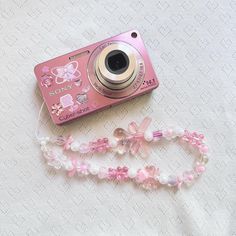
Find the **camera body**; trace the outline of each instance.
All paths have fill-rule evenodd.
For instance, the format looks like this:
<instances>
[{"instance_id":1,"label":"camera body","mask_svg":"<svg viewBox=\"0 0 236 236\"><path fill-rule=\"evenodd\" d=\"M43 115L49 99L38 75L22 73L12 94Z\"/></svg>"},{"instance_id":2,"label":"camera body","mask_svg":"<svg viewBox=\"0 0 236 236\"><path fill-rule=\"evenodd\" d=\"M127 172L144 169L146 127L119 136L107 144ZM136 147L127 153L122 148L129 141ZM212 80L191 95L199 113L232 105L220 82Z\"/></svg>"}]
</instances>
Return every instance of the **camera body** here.
<instances>
[{"instance_id":1,"label":"camera body","mask_svg":"<svg viewBox=\"0 0 236 236\"><path fill-rule=\"evenodd\" d=\"M36 65L34 71L42 94L52 119L55 124L62 124L66 122L80 117L92 112L107 108L143 94L148 93L159 85L158 81L143 42L137 30L132 30L104 40L75 51Z\"/></svg>"}]
</instances>

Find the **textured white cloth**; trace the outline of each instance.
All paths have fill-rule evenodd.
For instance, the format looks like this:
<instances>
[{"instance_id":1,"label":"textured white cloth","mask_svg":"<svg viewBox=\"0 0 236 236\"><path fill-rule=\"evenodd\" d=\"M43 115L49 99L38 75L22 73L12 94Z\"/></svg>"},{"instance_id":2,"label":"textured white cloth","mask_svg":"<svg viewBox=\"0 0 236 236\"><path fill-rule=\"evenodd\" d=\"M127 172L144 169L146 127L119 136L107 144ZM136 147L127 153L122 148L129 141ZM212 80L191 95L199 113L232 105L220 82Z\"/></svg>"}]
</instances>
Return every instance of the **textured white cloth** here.
<instances>
[{"instance_id":1,"label":"textured white cloth","mask_svg":"<svg viewBox=\"0 0 236 236\"><path fill-rule=\"evenodd\" d=\"M161 0L107 1L101 0L83 1L70 0L52 1L0 0L0 9L0 125L0 235L117 235L194 235L224 236L236 235L236 160L236 74L235 70L236 56L236 0L216 0L202 1L185 0L175 1ZM57 173L45 165L38 145L34 140L34 132L38 112L42 101L32 69L36 64L122 32L127 31L135 27L141 32L160 82L160 87L152 93L104 111L83 118L65 126L57 127L53 125L46 110L43 113L43 131L45 135L68 133L78 136L79 141L110 135L113 129L118 126L126 128L128 123L133 120L140 122L146 115L153 118L152 128L156 129L166 127L171 124L205 133L211 150L206 173L190 188L175 192L164 189L146 192L129 183L121 185L106 182L100 183L90 179L69 179L62 173ZM112 166L125 164L136 167L153 163L169 171L177 171L191 166L193 159L178 146L174 144L154 148L150 157L145 160L128 157L117 159L109 155L89 158L89 160Z\"/></svg>"}]
</instances>

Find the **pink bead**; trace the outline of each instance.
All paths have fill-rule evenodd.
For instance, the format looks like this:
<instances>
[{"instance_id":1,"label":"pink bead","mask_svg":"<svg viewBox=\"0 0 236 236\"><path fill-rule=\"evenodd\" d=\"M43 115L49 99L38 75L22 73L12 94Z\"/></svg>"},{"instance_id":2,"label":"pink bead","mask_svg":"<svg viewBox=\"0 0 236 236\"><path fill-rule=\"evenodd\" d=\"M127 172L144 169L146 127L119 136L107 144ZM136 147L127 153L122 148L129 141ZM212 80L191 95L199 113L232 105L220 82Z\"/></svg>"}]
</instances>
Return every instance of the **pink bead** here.
<instances>
[{"instance_id":1,"label":"pink bead","mask_svg":"<svg viewBox=\"0 0 236 236\"><path fill-rule=\"evenodd\" d=\"M195 169L197 173L203 173L205 170L205 166L201 165L198 165Z\"/></svg>"},{"instance_id":2,"label":"pink bead","mask_svg":"<svg viewBox=\"0 0 236 236\"><path fill-rule=\"evenodd\" d=\"M108 144L108 140L107 138L104 138L100 139L96 140L98 141L94 141L89 143L89 147L90 151L95 152L106 152L107 149L109 145Z\"/></svg>"},{"instance_id":3,"label":"pink bead","mask_svg":"<svg viewBox=\"0 0 236 236\"><path fill-rule=\"evenodd\" d=\"M195 146L197 145L196 139L195 141L194 138L191 142L192 145Z\"/></svg>"},{"instance_id":4,"label":"pink bead","mask_svg":"<svg viewBox=\"0 0 236 236\"><path fill-rule=\"evenodd\" d=\"M122 128L119 128L115 129L113 133L114 137L118 140L121 140L126 139L126 138L128 135L127 131L126 131Z\"/></svg>"},{"instance_id":5,"label":"pink bead","mask_svg":"<svg viewBox=\"0 0 236 236\"><path fill-rule=\"evenodd\" d=\"M147 129L151 122L151 118L149 117L145 117L138 128L138 130L139 132L144 133Z\"/></svg>"},{"instance_id":6,"label":"pink bead","mask_svg":"<svg viewBox=\"0 0 236 236\"><path fill-rule=\"evenodd\" d=\"M90 165L85 163L81 163L77 168L78 173L84 175L88 175L89 173L89 171Z\"/></svg>"},{"instance_id":7,"label":"pink bead","mask_svg":"<svg viewBox=\"0 0 236 236\"><path fill-rule=\"evenodd\" d=\"M148 190L155 189L159 186L159 182L152 178L148 178L145 180L144 181L141 186L145 189Z\"/></svg>"},{"instance_id":8,"label":"pink bead","mask_svg":"<svg viewBox=\"0 0 236 236\"><path fill-rule=\"evenodd\" d=\"M163 136L162 131L154 131L153 133L153 137L157 140L161 138Z\"/></svg>"},{"instance_id":9,"label":"pink bead","mask_svg":"<svg viewBox=\"0 0 236 236\"><path fill-rule=\"evenodd\" d=\"M89 167L85 164L83 162L80 166L81 170L87 170L88 168Z\"/></svg>"},{"instance_id":10,"label":"pink bead","mask_svg":"<svg viewBox=\"0 0 236 236\"><path fill-rule=\"evenodd\" d=\"M194 179L194 175L192 174L195 174L191 171L185 171L183 174L183 181L189 183Z\"/></svg>"},{"instance_id":11,"label":"pink bead","mask_svg":"<svg viewBox=\"0 0 236 236\"><path fill-rule=\"evenodd\" d=\"M188 137L185 135L183 135L182 138L182 140L187 141L189 141Z\"/></svg>"},{"instance_id":12,"label":"pink bead","mask_svg":"<svg viewBox=\"0 0 236 236\"><path fill-rule=\"evenodd\" d=\"M137 173L136 177L136 181L139 183L141 183L148 178L148 173L144 170L139 170Z\"/></svg>"},{"instance_id":13,"label":"pink bead","mask_svg":"<svg viewBox=\"0 0 236 236\"><path fill-rule=\"evenodd\" d=\"M135 122L131 122L128 126L128 130L132 133L136 133L138 129L138 127L136 123Z\"/></svg>"},{"instance_id":14,"label":"pink bead","mask_svg":"<svg viewBox=\"0 0 236 236\"><path fill-rule=\"evenodd\" d=\"M199 138L202 139L204 139L204 135L203 134L199 134Z\"/></svg>"},{"instance_id":15,"label":"pink bead","mask_svg":"<svg viewBox=\"0 0 236 236\"><path fill-rule=\"evenodd\" d=\"M116 169L112 168L109 168L108 171L108 179L113 180L126 180L128 177L128 168L126 167L117 167Z\"/></svg>"},{"instance_id":16,"label":"pink bead","mask_svg":"<svg viewBox=\"0 0 236 236\"><path fill-rule=\"evenodd\" d=\"M193 175L188 175L188 180L191 181L195 178L194 177Z\"/></svg>"},{"instance_id":17,"label":"pink bead","mask_svg":"<svg viewBox=\"0 0 236 236\"><path fill-rule=\"evenodd\" d=\"M174 134L172 129L167 129L169 130L163 131L163 138L164 136L167 140L171 140L169 139L173 138L173 134Z\"/></svg>"},{"instance_id":18,"label":"pink bead","mask_svg":"<svg viewBox=\"0 0 236 236\"><path fill-rule=\"evenodd\" d=\"M108 178L111 179L116 179L117 176L116 169L110 168L108 170Z\"/></svg>"},{"instance_id":19,"label":"pink bead","mask_svg":"<svg viewBox=\"0 0 236 236\"><path fill-rule=\"evenodd\" d=\"M197 147L200 151L200 148L202 145L203 144L198 144Z\"/></svg>"},{"instance_id":20,"label":"pink bead","mask_svg":"<svg viewBox=\"0 0 236 236\"><path fill-rule=\"evenodd\" d=\"M197 146L201 145L202 142L198 140L196 140L196 144Z\"/></svg>"},{"instance_id":21,"label":"pink bead","mask_svg":"<svg viewBox=\"0 0 236 236\"><path fill-rule=\"evenodd\" d=\"M171 135L173 134L173 129L168 129L168 134Z\"/></svg>"},{"instance_id":22,"label":"pink bead","mask_svg":"<svg viewBox=\"0 0 236 236\"><path fill-rule=\"evenodd\" d=\"M157 168L154 166L147 166L146 165L145 170L147 173L149 177L155 178L155 176L160 174L159 168Z\"/></svg>"},{"instance_id":23,"label":"pink bead","mask_svg":"<svg viewBox=\"0 0 236 236\"><path fill-rule=\"evenodd\" d=\"M202 145L202 147L201 145L199 149L200 153L205 154L208 152L208 147L204 145Z\"/></svg>"}]
</instances>

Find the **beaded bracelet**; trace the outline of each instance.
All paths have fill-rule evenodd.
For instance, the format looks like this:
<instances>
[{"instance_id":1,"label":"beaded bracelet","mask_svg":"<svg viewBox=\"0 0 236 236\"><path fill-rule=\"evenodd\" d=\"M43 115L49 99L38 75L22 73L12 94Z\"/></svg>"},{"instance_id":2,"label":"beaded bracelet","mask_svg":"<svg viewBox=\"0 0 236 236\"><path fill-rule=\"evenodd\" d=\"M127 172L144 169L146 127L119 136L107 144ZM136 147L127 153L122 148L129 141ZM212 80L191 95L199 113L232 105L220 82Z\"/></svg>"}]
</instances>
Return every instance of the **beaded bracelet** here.
<instances>
[{"instance_id":1,"label":"beaded bracelet","mask_svg":"<svg viewBox=\"0 0 236 236\"><path fill-rule=\"evenodd\" d=\"M77 174L80 176L86 176L90 175L95 176L100 179L111 180L121 182L131 180L146 189L154 189L162 185L180 188L183 184L188 185L192 183L196 179L205 171L205 165L208 161L208 157L207 155L208 149L204 142L204 135L196 132L191 132L178 128L171 128L163 131L159 130L151 132L147 129L151 121L150 117L146 117L139 126L135 122L131 122L128 126L128 131L121 128L116 128L113 134L114 137L110 139L106 138L102 138L88 143L79 143L70 135L66 137L61 136L53 138L45 137L39 138L41 149L48 165L53 167L56 169L64 169L68 174L71 177ZM93 153L103 153L111 151L120 155L128 153L135 155L148 156L150 143L154 142L158 142L162 139L170 140L173 139L178 139L182 142L187 144L195 149L198 153L197 161L194 164L193 169L185 171L179 175L167 175L159 170L159 168L152 165L134 170L133 168L123 167L99 167L83 161L79 161L77 158L66 156L64 151L68 150L82 154ZM62 147L62 152L58 152L54 149L50 148L54 145Z\"/></svg>"}]
</instances>

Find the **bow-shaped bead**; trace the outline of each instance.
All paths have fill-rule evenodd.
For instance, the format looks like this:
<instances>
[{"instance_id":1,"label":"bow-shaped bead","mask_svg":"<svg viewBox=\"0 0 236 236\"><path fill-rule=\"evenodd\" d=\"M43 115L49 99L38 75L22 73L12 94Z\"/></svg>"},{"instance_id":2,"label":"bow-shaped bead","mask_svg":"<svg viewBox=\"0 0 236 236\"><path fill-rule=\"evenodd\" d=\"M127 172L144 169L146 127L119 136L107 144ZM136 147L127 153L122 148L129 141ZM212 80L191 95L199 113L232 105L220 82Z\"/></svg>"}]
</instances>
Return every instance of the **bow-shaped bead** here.
<instances>
[{"instance_id":1,"label":"bow-shaped bead","mask_svg":"<svg viewBox=\"0 0 236 236\"><path fill-rule=\"evenodd\" d=\"M131 122L128 126L128 131L125 130L121 128L117 128L114 132L114 135L118 142L117 151L119 154L123 154L128 151L133 155L137 154L138 153L142 155L143 156L147 156L149 152L149 148L145 139L144 138L144 134L151 122L151 118L147 117L141 122L142 123L138 126L136 122Z\"/></svg>"}]
</instances>

